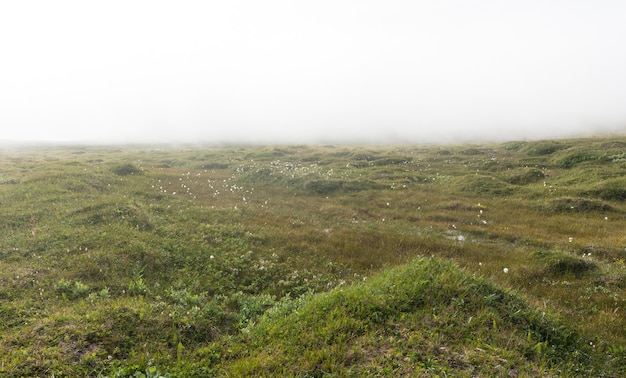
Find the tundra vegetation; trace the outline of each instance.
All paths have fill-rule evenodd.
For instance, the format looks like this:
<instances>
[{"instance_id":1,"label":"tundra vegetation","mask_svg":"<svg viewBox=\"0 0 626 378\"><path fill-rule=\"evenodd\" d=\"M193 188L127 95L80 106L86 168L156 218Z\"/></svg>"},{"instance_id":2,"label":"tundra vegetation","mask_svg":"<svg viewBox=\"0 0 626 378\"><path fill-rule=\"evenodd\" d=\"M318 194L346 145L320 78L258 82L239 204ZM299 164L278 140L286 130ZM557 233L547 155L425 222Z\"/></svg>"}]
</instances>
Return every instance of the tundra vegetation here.
<instances>
[{"instance_id":1,"label":"tundra vegetation","mask_svg":"<svg viewBox=\"0 0 626 378\"><path fill-rule=\"evenodd\" d=\"M359 146L325 145L277 146L121 146L84 146L3 148L0 153L0 376L174 377L195 376L591 376L626 376L626 139L622 137L598 138L515 142L477 145Z\"/></svg>"}]
</instances>

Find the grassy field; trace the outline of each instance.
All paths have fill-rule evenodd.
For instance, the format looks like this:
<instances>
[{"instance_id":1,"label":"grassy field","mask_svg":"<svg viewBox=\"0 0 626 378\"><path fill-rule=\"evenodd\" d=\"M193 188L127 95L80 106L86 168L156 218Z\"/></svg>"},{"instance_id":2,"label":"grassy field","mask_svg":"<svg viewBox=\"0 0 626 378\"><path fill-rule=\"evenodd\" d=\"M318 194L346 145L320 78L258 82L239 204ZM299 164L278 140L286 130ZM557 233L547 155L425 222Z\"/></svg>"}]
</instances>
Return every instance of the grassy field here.
<instances>
[{"instance_id":1,"label":"grassy field","mask_svg":"<svg viewBox=\"0 0 626 378\"><path fill-rule=\"evenodd\" d=\"M125 146L3 147L0 152L0 376L182 377L187 376L449 376L472 377L511 376L589 376L620 377L626 375L626 137L611 137L476 145L372 146Z\"/></svg>"}]
</instances>

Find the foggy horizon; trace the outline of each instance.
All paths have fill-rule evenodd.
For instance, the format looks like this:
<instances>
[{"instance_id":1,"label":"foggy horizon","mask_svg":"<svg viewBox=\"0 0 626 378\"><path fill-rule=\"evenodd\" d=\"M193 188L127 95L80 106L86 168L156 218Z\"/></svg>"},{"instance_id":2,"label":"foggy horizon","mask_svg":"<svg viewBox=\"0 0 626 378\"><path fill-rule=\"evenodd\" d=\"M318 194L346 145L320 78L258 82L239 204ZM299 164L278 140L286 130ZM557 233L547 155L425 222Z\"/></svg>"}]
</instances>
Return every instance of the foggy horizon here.
<instances>
[{"instance_id":1,"label":"foggy horizon","mask_svg":"<svg viewBox=\"0 0 626 378\"><path fill-rule=\"evenodd\" d=\"M0 143L107 144L381 144L489 142L626 134L626 11L626 2L603 0L595 2L551 0L514 3L489 0L469 1L321 1L312 3L281 1L256 2L243 0L228 2L113 1L104 3L73 1L38 1L6 2L0 5L0 45L3 57L0 62Z\"/></svg>"}]
</instances>

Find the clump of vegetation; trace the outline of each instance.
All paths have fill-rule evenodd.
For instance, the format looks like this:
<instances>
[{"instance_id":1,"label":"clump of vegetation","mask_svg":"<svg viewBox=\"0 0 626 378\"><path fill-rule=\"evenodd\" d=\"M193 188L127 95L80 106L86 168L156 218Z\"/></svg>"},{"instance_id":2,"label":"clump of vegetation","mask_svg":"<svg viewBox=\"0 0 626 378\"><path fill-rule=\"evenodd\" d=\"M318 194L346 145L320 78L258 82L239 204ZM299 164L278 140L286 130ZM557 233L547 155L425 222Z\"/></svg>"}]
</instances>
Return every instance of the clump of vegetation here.
<instances>
[{"instance_id":1,"label":"clump of vegetation","mask_svg":"<svg viewBox=\"0 0 626 378\"><path fill-rule=\"evenodd\" d=\"M590 259L582 258L563 251L541 251L534 253L545 263L545 273L551 277L564 277L569 275L578 278L586 274L596 271L598 267L596 263Z\"/></svg>"},{"instance_id":2,"label":"clump of vegetation","mask_svg":"<svg viewBox=\"0 0 626 378\"><path fill-rule=\"evenodd\" d=\"M90 290L89 286L79 281L74 281L73 284L70 280L62 279L55 284L55 288L56 292L60 294L64 298L74 299L79 298L86 297Z\"/></svg>"},{"instance_id":3,"label":"clump of vegetation","mask_svg":"<svg viewBox=\"0 0 626 378\"><path fill-rule=\"evenodd\" d=\"M205 169L209 170L216 169L225 169L229 168L230 165L228 163L214 162L210 162L203 164L199 165L198 169Z\"/></svg>"},{"instance_id":4,"label":"clump of vegetation","mask_svg":"<svg viewBox=\"0 0 626 378\"><path fill-rule=\"evenodd\" d=\"M591 192L600 198L607 201L619 201L621 202L626 201L626 178L620 178L618 179L613 179L607 180L599 184L597 188L591 191Z\"/></svg>"},{"instance_id":5,"label":"clump of vegetation","mask_svg":"<svg viewBox=\"0 0 626 378\"><path fill-rule=\"evenodd\" d=\"M314 376L323 374L364 376L387 375L399 376L432 374L493 376L514 374L531 375L549 375L561 371L573 372L584 366L584 356L590 348L572 329L534 310L520 298L487 282L471 277L454 265L430 258L420 258L397 269L389 270L365 283L309 298L295 306L278 307L265 314L258 325L250 329L242 341L246 346L219 367L230 375L251 376L268 374L278 376ZM494 362L516 360L515 365ZM571 352L579 358L568 359Z\"/></svg>"},{"instance_id":6,"label":"clump of vegetation","mask_svg":"<svg viewBox=\"0 0 626 378\"><path fill-rule=\"evenodd\" d=\"M125 164L121 165L117 165L111 169L113 173L120 176L135 175L139 175L144 174L142 170L136 166L132 164Z\"/></svg>"},{"instance_id":7,"label":"clump of vegetation","mask_svg":"<svg viewBox=\"0 0 626 378\"><path fill-rule=\"evenodd\" d=\"M372 165L377 166L397 165L402 164L407 164L413 160L409 157L404 157L401 156L397 157L388 157L374 160L372 164Z\"/></svg>"},{"instance_id":8,"label":"clump of vegetation","mask_svg":"<svg viewBox=\"0 0 626 378\"><path fill-rule=\"evenodd\" d=\"M561 168L570 169L582 163L598 161L600 158L599 154L594 151L584 150L575 150L571 151L567 150L564 153L554 158L554 163L556 166Z\"/></svg>"},{"instance_id":9,"label":"clump of vegetation","mask_svg":"<svg viewBox=\"0 0 626 378\"><path fill-rule=\"evenodd\" d=\"M482 155L486 153L487 152L483 149L475 147L470 147L472 148L467 148L459 151L460 154L467 155L471 155L469 156L476 155Z\"/></svg>"},{"instance_id":10,"label":"clump of vegetation","mask_svg":"<svg viewBox=\"0 0 626 378\"><path fill-rule=\"evenodd\" d=\"M129 284L128 288L128 292L130 295L134 295L136 296L141 295L145 295L147 292L147 286L142 277L135 277Z\"/></svg>"},{"instance_id":11,"label":"clump of vegetation","mask_svg":"<svg viewBox=\"0 0 626 378\"><path fill-rule=\"evenodd\" d=\"M512 194L514 190L509 184L496 177L489 175L469 175L460 177L455 180L455 184L464 192L471 193L476 196L504 196Z\"/></svg>"},{"instance_id":12,"label":"clump of vegetation","mask_svg":"<svg viewBox=\"0 0 626 378\"><path fill-rule=\"evenodd\" d=\"M545 173L541 170L536 168L524 168L515 170L507 175L507 182L511 184L518 185L524 185L537 182L542 180L546 177Z\"/></svg>"},{"instance_id":13,"label":"clump of vegetation","mask_svg":"<svg viewBox=\"0 0 626 378\"><path fill-rule=\"evenodd\" d=\"M305 183L305 190L308 192L324 196L334 194L338 192L356 192L360 191L381 189L382 185L376 183L368 180L358 181L330 180L313 180Z\"/></svg>"},{"instance_id":14,"label":"clump of vegetation","mask_svg":"<svg viewBox=\"0 0 626 378\"><path fill-rule=\"evenodd\" d=\"M552 200L544 206L545 211L553 213L557 213L578 212L582 213L591 212L599 212L606 213L615 211L615 208L609 204L603 201L583 198L559 198Z\"/></svg>"},{"instance_id":15,"label":"clump of vegetation","mask_svg":"<svg viewBox=\"0 0 626 378\"><path fill-rule=\"evenodd\" d=\"M603 149L621 149L626 148L626 142L625 142L621 140L611 140L609 141L601 142L600 147Z\"/></svg>"},{"instance_id":16,"label":"clump of vegetation","mask_svg":"<svg viewBox=\"0 0 626 378\"><path fill-rule=\"evenodd\" d=\"M19 181L13 178L8 178L1 175L0 176L0 185L12 185L19 184Z\"/></svg>"},{"instance_id":17,"label":"clump of vegetation","mask_svg":"<svg viewBox=\"0 0 626 378\"><path fill-rule=\"evenodd\" d=\"M565 143L561 141L539 141L533 142L525 143L519 150L531 156L539 156L550 155L558 151L568 148L570 145L569 143Z\"/></svg>"}]
</instances>

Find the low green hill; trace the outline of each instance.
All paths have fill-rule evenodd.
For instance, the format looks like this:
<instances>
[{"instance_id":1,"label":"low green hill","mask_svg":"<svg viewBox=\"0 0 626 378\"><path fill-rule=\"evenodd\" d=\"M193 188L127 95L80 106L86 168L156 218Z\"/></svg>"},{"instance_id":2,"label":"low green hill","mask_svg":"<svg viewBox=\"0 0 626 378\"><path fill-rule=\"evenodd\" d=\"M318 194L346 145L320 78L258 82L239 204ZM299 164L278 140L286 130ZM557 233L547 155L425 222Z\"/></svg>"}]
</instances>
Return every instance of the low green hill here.
<instances>
[{"instance_id":1,"label":"low green hill","mask_svg":"<svg viewBox=\"0 0 626 378\"><path fill-rule=\"evenodd\" d=\"M285 302L265 313L258 323L247 328L234 353L218 366L228 376L417 376L493 377L498 376L546 376L601 375L602 367L592 365L593 343L579 336L574 329L555 319L553 315L533 308L518 296L482 279L474 277L451 263L434 258L419 258L407 264L388 270L363 283L306 298L295 303Z\"/></svg>"}]
</instances>

